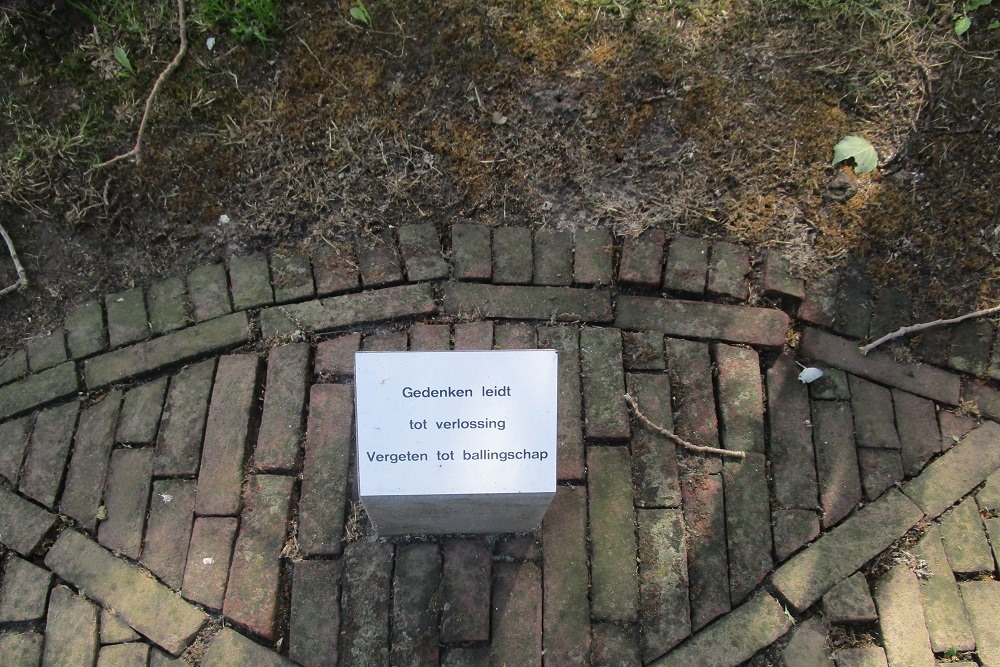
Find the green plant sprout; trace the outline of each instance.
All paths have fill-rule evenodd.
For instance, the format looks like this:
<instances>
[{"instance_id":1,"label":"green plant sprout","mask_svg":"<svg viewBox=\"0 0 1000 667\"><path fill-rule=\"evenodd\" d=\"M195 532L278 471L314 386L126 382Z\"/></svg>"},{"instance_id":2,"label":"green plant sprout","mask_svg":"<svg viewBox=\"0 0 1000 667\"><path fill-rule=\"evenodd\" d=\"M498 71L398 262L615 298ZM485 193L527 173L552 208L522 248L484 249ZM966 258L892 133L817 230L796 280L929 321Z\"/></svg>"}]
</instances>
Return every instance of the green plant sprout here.
<instances>
[{"instance_id":1,"label":"green plant sprout","mask_svg":"<svg viewBox=\"0 0 1000 667\"><path fill-rule=\"evenodd\" d=\"M956 18L954 29L955 34L958 36L965 34L970 28L972 24L972 20L969 14L974 11L980 8L991 4L992 0L970 0L964 6L962 14ZM993 21L987 27L992 30L1000 28L1000 21Z\"/></svg>"},{"instance_id":2,"label":"green plant sprout","mask_svg":"<svg viewBox=\"0 0 1000 667\"><path fill-rule=\"evenodd\" d=\"M362 0L356 0L356 5L350 8L350 13L351 17L367 26L371 26L371 17Z\"/></svg>"},{"instance_id":3,"label":"green plant sprout","mask_svg":"<svg viewBox=\"0 0 1000 667\"><path fill-rule=\"evenodd\" d=\"M113 54L116 60L128 74L134 74L135 71L129 59L125 50L120 46L116 45L113 49Z\"/></svg>"},{"instance_id":4,"label":"green plant sprout","mask_svg":"<svg viewBox=\"0 0 1000 667\"><path fill-rule=\"evenodd\" d=\"M872 145L866 140L860 137L852 135L844 138L834 146L834 153L832 165L835 166L843 162L853 161L855 173L868 173L874 170L878 164L878 156Z\"/></svg>"}]
</instances>

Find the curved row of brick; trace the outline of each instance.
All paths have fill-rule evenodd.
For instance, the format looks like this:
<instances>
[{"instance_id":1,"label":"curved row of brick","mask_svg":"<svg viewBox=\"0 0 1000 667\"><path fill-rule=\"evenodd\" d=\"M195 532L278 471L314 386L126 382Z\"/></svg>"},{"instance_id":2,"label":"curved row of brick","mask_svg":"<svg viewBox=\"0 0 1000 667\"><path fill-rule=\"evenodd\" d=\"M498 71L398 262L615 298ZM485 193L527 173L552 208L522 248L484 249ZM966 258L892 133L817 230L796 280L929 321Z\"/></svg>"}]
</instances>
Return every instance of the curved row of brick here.
<instances>
[{"instance_id":1,"label":"curved row of brick","mask_svg":"<svg viewBox=\"0 0 1000 667\"><path fill-rule=\"evenodd\" d=\"M569 233L454 225L443 248L432 225L410 225L377 241L306 256L241 258L83 308L59 331L8 358L0 372L0 542L10 549L2 586L14 577L25 591L50 591L52 573L86 596L60 585L16 623L46 623L45 651L63 649L68 662L100 645L124 665L142 652L164 665L195 642L204 664L326 664L333 653L344 663L539 664L603 664L732 664L749 658L787 634L795 617L811 617L890 544L990 481L957 507L981 506L989 519L978 530L994 540L998 478L1000 426L967 418L952 408L969 400L986 416L1000 419L1000 393L989 384L924 364L895 362L889 354L858 355L856 343L830 332L858 326L846 279L838 291L797 282L769 255L759 276L750 276L750 253L736 245L667 237L658 229L620 242L603 232ZM353 352L360 349L479 349L545 347L560 350L559 492L537 538L364 542L350 471ZM630 417L622 395L628 390L646 413L694 443L749 451L744 462L690 457ZM822 365L828 375L808 388L797 381L796 356L784 349L793 322L783 310L738 304L760 291L804 322L797 359ZM985 588L968 593L972 649L984 661L998 642L979 626L998 586L993 564ZM970 347L956 331L943 365L991 359L989 337ZM0 656L17 643L37 634L0 632ZM879 320L881 295L865 327L870 334ZM920 660L942 653L940 636ZM241 630L216 630L220 615ZM885 594L878 612L896 597Z\"/></svg>"}]
</instances>

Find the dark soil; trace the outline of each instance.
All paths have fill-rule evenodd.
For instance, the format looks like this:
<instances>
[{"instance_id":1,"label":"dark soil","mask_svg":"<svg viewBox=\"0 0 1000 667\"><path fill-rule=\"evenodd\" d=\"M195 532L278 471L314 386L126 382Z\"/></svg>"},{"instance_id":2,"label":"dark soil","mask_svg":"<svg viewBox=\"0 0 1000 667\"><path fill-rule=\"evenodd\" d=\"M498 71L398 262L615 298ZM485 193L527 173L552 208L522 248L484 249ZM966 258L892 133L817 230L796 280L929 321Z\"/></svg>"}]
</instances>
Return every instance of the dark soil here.
<instances>
[{"instance_id":1,"label":"dark soil","mask_svg":"<svg viewBox=\"0 0 1000 667\"><path fill-rule=\"evenodd\" d=\"M951 31L955 7L946 3L707 0L698 3L578 0L371 0L371 28L351 22L348 2L305 0L280 5L280 31L268 45L236 43L221 27L188 20L190 51L156 102L141 162L90 169L131 147L148 90L177 47L175 3L116 1L134 9L135 21L96 20L64 1L0 0L0 219L13 237L32 281L28 291L0 299L0 353L60 324L74 305L243 252L300 249L411 221L433 221L441 230L462 217L490 225L549 225L571 230L600 224L629 235L651 226L782 249L806 276L841 266L862 269L878 284L908 291L924 312L943 316L995 304L1000 295L1000 77L997 66L1000 31L986 29L998 10L977 9L972 30L960 39ZM847 134L862 134L879 150L881 168L856 180L857 194L841 203L828 187L842 171L830 166L833 145ZM111 55L114 44L124 47L136 72L128 75ZM12 268L0 261L3 285L13 281Z\"/></svg>"}]
</instances>

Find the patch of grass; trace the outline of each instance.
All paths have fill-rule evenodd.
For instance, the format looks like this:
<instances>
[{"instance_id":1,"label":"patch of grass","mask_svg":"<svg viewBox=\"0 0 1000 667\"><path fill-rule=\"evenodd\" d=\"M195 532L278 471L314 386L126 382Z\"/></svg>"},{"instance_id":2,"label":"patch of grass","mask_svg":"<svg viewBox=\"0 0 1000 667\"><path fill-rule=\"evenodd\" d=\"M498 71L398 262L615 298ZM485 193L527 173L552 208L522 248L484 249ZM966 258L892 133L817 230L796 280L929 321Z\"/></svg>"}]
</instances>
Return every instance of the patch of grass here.
<instances>
[{"instance_id":1,"label":"patch of grass","mask_svg":"<svg viewBox=\"0 0 1000 667\"><path fill-rule=\"evenodd\" d=\"M195 8L195 20L207 27L226 27L234 37L243 42L256 41L263 44L272 41L272 35L277 26L277 7L274 0L197 0Z\"/></svg>"}]
</instances>

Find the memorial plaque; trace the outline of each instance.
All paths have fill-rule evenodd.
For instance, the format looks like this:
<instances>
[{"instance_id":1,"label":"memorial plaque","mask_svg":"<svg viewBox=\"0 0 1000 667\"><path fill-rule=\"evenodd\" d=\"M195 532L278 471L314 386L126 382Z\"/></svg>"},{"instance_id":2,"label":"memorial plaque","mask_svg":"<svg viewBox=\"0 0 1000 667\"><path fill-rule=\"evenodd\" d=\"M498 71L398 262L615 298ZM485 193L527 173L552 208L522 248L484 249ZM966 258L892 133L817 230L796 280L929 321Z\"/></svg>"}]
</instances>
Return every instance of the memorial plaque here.
<instances>
[{"instance_id":1,"label":"memorial plaque","mask_svg":"<svg viewBox=\"0 0 1000 667\"><path fill-rule=\"evenodd\" d=\"M557 353L551 349L508 351L396 352L360 352L355 355L358 484L361 500L379 535L465 533L527 532L537 528L556 490L557 392Z\"/></svg>"}]
</instances>

